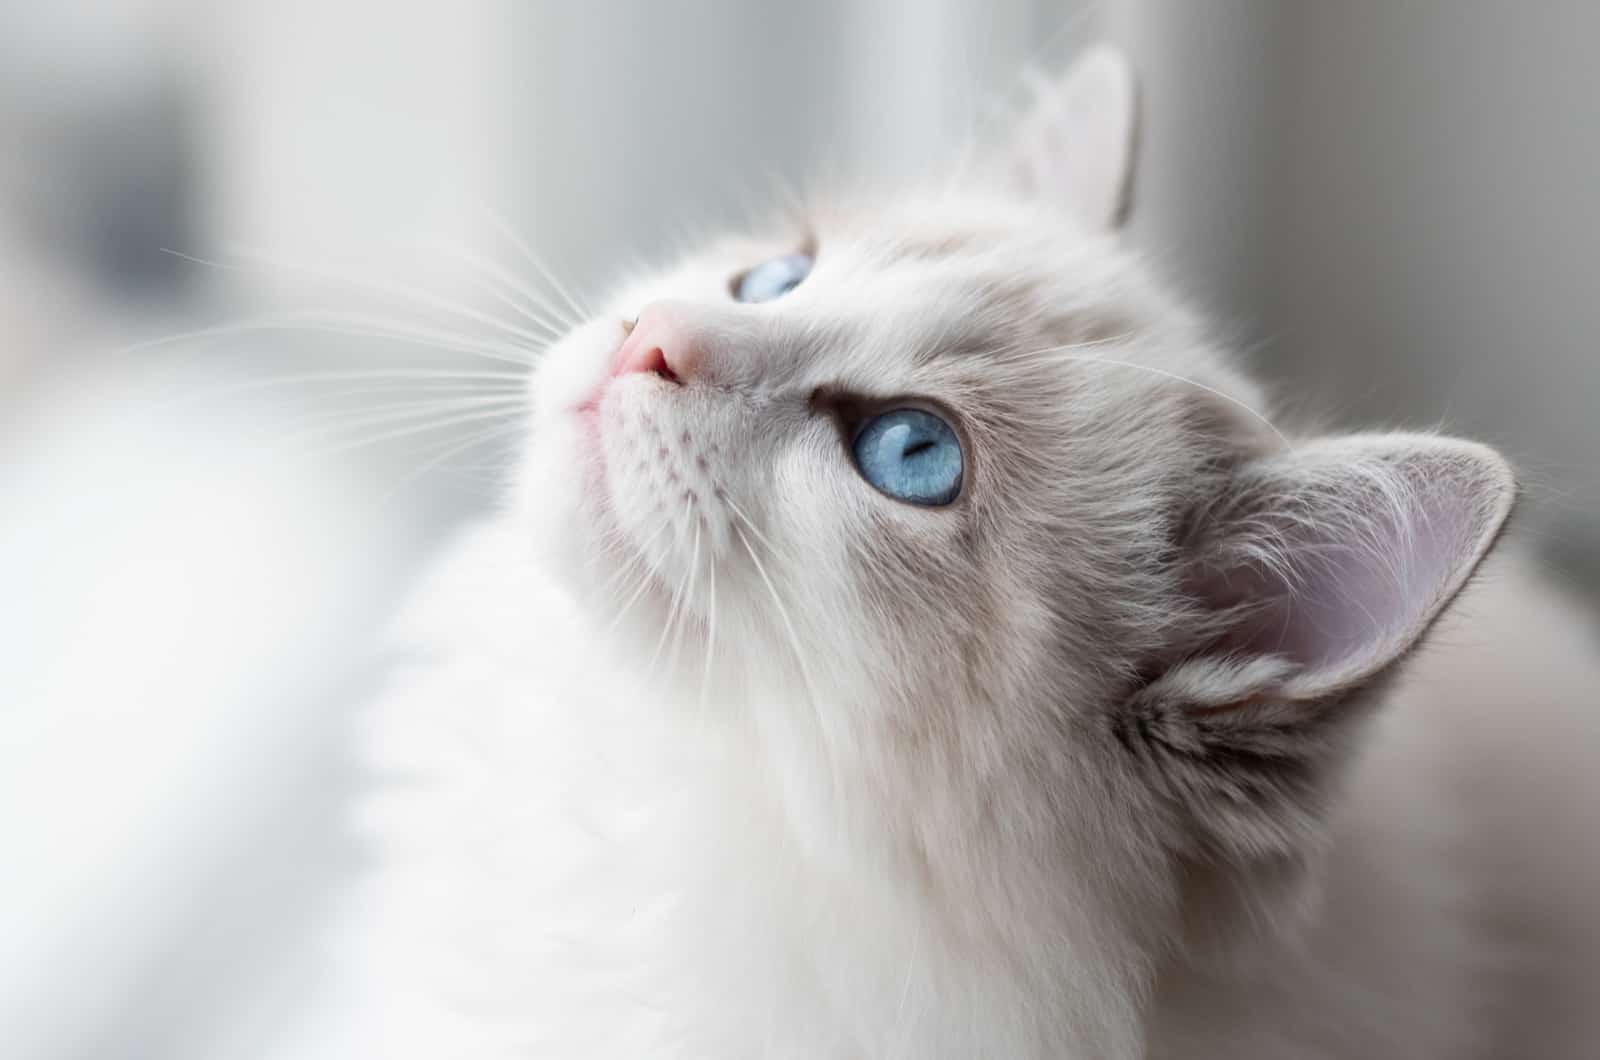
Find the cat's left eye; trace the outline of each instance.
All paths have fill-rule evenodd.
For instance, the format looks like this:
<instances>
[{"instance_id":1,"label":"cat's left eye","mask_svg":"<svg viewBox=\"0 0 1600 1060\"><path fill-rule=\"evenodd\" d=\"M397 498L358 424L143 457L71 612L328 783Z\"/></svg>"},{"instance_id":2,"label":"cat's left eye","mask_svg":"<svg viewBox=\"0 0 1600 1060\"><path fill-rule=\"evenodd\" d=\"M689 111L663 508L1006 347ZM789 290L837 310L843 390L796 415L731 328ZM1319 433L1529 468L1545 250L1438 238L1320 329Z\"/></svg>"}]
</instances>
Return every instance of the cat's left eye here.
<instances>
[{"instance_id":1,"label":"cat's left eye","mask_svg":"<svg viewBox=\"0 0 1600 1060\"><path fill-rule=\"evenodd\" d=\"M784 296L804 281L811 271L813 260L808 253L791 253L763 262L738 277L733 284L733 294L738 301L749 303L769 302Z\"/></svg>"}]
</instances>

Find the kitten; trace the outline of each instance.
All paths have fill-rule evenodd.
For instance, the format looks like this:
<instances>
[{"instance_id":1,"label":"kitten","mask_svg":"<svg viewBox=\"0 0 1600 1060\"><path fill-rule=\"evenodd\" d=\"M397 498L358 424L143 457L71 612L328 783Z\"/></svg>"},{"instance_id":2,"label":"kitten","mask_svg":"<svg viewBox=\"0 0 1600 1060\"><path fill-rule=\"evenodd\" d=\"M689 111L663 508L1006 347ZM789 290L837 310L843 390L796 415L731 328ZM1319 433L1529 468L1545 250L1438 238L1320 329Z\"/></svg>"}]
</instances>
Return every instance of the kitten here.
<instances>
[{"instance_id":1,"label":"kitten","mask_svg":"<svg viewBox=\"0 0 1600 1060\"><path fill-rule=\"evenodd\" d=\"M530 384L532 419L517 480L499 515L462 540L423 593L406 633L424 660L397 679L371 730L375 758L400 779L371 815L385 856L347 953L367 978L373 1040L326 1038L328 1055L460 1057L1592 1057L1598 930L1595 673L1577 622L1507 555L1452 604L1496 542L1516 496L1510 467L1488 447L1421 433L1287 439L1268 423L1261 391L1117 241L1132 145L1133 90L1123 61L1102 49L1045 94L983 175L881 201L824 203L770 236L732 239L625 289L549 352Z\"/></svg>"}]
</instances>

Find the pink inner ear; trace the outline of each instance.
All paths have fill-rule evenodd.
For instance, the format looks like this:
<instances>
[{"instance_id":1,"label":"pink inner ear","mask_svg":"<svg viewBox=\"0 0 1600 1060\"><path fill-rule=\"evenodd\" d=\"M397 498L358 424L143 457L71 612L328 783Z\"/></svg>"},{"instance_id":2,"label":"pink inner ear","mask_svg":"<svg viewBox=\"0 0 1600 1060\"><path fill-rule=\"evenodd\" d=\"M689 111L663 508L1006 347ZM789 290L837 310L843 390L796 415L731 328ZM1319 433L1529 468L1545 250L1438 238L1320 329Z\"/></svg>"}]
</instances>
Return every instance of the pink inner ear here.
<instances>
[{"instance_id":1,"label":"pink inner ear","mask_svg":"<svg viewBox=\"0 0 1600 1060\"><path fill-rule=\"evenodd\" d=\"M1282 655L1309 669L1338 668L1384 650L1385 645L1405 638L1449 574L1442 563L1447 552L1433 540L1418 541L1414 556L1386 557L1358 546L1344 546L1317 539L1284 542L1284 547L1293 552L1287 569L1257 564L1227 573L1221 586L1222 593L1249 607L1248 618L1229 639L1229 647L1242 653Z\"/></svg>"},{"instance_id":2,"label":"pink inner ear","mask_svg":"<svg viewBox=\"0 0 1600 1060\"><path fill-rule=\"evenodd\" d=\"M1301 674L1322 674L1336 681L1365 675L1395 659L1420 635L1480 557L1499 522L1485 502L1483 478L1440 473L1433 460L1354 464L1336 476L1312 471L1308 479L1279 493L1273 506L1249 514L1238 540L1224 543L1220 553L1233 561L1210 566L1195 583L1195 590L1215 608L1238 609L1240 620L1216 648L1233 654L1282 656L1297 664Z\"/></svg>"}]
</instances>

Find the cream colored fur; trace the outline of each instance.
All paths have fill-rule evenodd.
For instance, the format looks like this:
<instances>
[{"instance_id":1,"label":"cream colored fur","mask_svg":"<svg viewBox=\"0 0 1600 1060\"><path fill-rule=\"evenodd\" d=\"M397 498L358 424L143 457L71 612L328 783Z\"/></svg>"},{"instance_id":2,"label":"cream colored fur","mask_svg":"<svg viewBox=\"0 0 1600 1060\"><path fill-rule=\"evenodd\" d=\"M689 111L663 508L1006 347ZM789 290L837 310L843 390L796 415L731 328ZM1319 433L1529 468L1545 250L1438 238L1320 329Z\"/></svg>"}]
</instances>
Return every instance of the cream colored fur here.
<instances>
[{"instance_id":1,"label":"cream colored fur","mask_svg":"<svg viewBox=\"0 0 1600 1060\"><path fill-rule=\"evenodd\" d=\"M734 239L626 286L551 351L531 382L529 443L503 509L445 556L402 632L417 660L393 676L366 742L387 783L366 817L381 862L333 946L353 985L292 1051L333 1057L680 1057L1465 1058L1594 1056L1600 739L1593 630L1532 577L1512 547L1480 569L1512 505L1511 470L1485 447L1417 434L1295 439L1268 424L1260 391L1116 240L1125 166L1050 166L1076 149L1122 150L1132 98L1120 62L1101 56L1026 122L1016 166L883 200L833 200L762 236ZM863 484L824 398L837 393L934 401L958 422L968 462L961 498L946 510L901 506ZM606 381L626 321L663 299L693 323L699 374L678 386L644 376ZM801 245L815 247L814 274L778 303L739 306L727 294L740 270Z\"/></svg>"}]
</instances>

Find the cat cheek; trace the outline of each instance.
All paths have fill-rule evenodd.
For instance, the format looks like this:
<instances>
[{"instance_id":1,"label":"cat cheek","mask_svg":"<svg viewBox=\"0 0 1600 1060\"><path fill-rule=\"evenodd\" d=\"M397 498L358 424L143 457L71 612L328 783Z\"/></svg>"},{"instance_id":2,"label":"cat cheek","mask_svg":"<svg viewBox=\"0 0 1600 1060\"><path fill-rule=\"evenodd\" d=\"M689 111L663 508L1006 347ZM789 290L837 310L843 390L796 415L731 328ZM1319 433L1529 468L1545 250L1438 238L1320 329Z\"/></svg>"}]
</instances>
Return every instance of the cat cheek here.
<instances>
[{"instance_id":1,"label":"cat cheek","mask_svg":"<svg viewBox=\"0 0 1600 1060\"><path fill-rule=\"evenodd\" d=\"M622 337L620 325L596 321L578 328L543 354L531 378L530 388L536 413L542 420L570 414L588 404L597 404L608 373L609 359Z\"/></svg>"}]
</instances>

